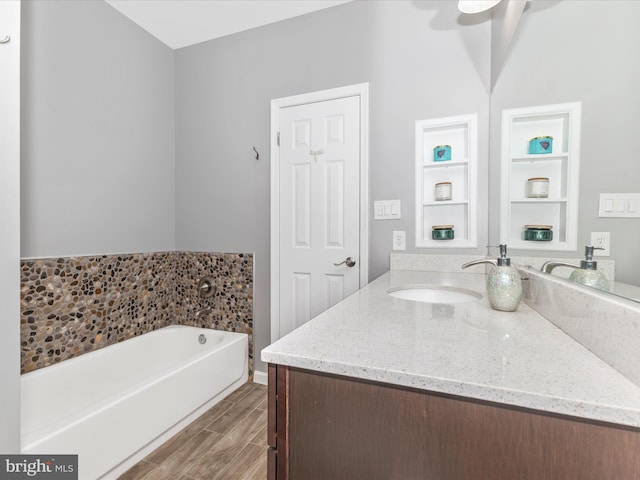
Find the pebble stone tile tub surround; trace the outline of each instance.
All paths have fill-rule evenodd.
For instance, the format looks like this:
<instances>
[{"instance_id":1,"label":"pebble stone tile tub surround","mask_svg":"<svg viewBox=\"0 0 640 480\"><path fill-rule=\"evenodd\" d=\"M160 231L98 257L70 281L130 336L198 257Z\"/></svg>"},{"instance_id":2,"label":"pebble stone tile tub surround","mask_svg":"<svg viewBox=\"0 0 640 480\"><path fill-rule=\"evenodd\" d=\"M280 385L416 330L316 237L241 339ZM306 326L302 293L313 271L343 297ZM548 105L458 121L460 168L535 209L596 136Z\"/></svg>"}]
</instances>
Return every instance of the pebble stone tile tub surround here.
<instances>
[{"instance_id":1,"label":"pebble stone tile tub surround","mask_svg":"<svg viewBox=\"0 0 640 480\"><path fill-rule=\"evenodd\" d=\"M188 325L249 334L249 370L253 373L253 255L240 253L159 252L92 256L28 259L21 260L21 373L35 370L127 339L172 324ZM214 297L205 299L198 297L197 282L204 276L210 276L215 280L216 292ZM212 312L195 318L196 310L208 306L212 307Z\"/></svg>"}]
</instances>

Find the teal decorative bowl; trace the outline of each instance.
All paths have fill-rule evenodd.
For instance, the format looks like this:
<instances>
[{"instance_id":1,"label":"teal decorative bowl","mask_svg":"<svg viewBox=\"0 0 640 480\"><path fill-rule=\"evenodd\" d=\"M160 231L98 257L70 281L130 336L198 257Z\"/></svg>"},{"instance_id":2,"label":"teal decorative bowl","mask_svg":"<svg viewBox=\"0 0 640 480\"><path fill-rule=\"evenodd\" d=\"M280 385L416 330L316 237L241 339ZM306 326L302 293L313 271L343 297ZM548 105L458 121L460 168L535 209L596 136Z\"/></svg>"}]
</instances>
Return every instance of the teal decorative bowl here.
<instances>
[{"instance_id":1,"label":"teal decorative bowl","mask_svg":"<svg viewBox=\"0 0 640 480\"><path fill-rule=\"evenodd\" d=\"M451 145L441 145L434 148L434 162L446 161L451 160Z\"/></svg>"},{"instance_id":2,"label":"teal decorative bowl","mask_svg":"<svg viewBox=\"0 0 640 480\"><path fill-rule=\"evenodd\" d=\"M531 139L529 143L529 154L545 154L552 153L553 141L553 137L549 136L543 136L537 137Z\"/></svg>"}]
</instances>

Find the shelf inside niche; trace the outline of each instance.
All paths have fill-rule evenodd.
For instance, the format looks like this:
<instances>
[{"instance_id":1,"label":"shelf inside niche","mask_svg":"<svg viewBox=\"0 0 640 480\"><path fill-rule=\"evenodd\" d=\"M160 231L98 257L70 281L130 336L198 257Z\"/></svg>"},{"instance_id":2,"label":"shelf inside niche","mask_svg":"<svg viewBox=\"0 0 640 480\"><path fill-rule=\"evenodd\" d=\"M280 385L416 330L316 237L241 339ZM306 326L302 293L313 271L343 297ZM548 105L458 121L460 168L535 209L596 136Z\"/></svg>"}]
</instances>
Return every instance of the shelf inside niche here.
<instances>
[{"instance_id":1,"label":"shelf inside niche","mask_svg":"<svg viewBox=\"0 0 640 480\"><path fill-rule=\"evenodd\" d=\"M423 165L423 168L428 169L433 169L444 168L444 169L467 165L470 163L466 160L458 160L456 161L453 160L449 161L434 162L432 161Z\"/></svg>"},{"instance_id":2,"label":"shelf inside niche","mask_svg":"<svg viewBox=\"0 0 640 480\"><path fill-rule=\"evenodd\" d=\"M423 203L429 203L435 200L435 187L436 183L447 182L451 182L452 186L452 201L468 201L468 166L467 162L449 166L449 168L439 169L428 168L423 170Z\"/></svg>"},{"instance_id":3,"label":"shelf inside niche","mask_svg":"<svg viewBox=\"0 0 640 480\"><path fill-rule=\"evenodd\" d=\"M549 202L544 204L517 203L511 204L511 216L512 220L509 233L509 238L514 240L523 241L522 245L528 245L535 249L545 243L556 245L566 242L567 238L566 223L566 203L562 202ZM525 225L551 225L554 239L550 242L540 242L524 241L523 236Z\"/></svg>"},{"instance_id":4,"label":"shelf inside niche","mask_svg":"<svg viewBox=\"0 0 640 480\"><path fill-rule=\"evenodd\" d=\"M444 204L434 204L424 205L422 209L424 218L422 236L426 245L435 247L456 246L463 247L472 245L473 242L469 240L470 233L467 219L469 207L468 203L449 203L441 202ZM433 225L453 225L455 238L452 240L432 240L432 229Z\"/></svg>"},{"instance_id":5,"label":"shelf inside niche","mask_svg":"<svg viewBox=\"0 0 640 480\"><path fill-rule=\"evenodd\" d=\"M513 157L512 160L515 163L520 163L546 161L558 161L568 158L568 153L555 154L551 154L530 154L518 157Z\"/></svg>"},{"instance_id":6,"label":"shelf inside niche","mask_svg":"<svg viewBox=\"0 0 640 480\"><path fill-rule=\"evenodd\" d=\"M463 201L441 201L425 202L424 201L423 206L435 206L454 205L467 205L469 202L465 200Z\"/></svg>"},{"instance_id":7,"label":"shelf inside niche","mask_svg":"<svg viewBox=\"0 0 640 480\"><path fill-rule=\"evenodd\" d=\"M553 140L551 153L542 155L553 155L566 154L569 150L569 127L570 115L566 112L561 113L537 114L518 116L513 118L511 130L511 149L510 154L512 158L521 158L529 156L529 143L531 139L544 136L551 136Z\"/></svg>"},{"instance_id":8,"label":"shelf inside niche","mask_svg":"<svg viewBox=\"0 0 640 480\"><path fill-rule=\"evenodd\" d=\"M511 199L511 203L528 203L532 204L547 203L565 203L569 201L566 197L562 198L556 198L550 197L548 198L519 198Z\"/></svg>"},{"instance_id":9,"label":"shelf inside niche","mask_svg":"<svg viewBox=\"0 0 640 480\"><path fill-rule=\"evenodd\" d=\"M464 123L435 126L429 128L425 128L422 133L423 137L423 162L425 166L444 166L453 165L457 163L466 163L469 158L468 125ZM447 161L434 161L434 148L444 145L451 145L451 160Z\"/></svg>"},{"instance_id":10,"label":"shelf inside niche","mask_svg":"<svg viewBox=\"0 0 640 480\"><path fill-rule=\"evenodd\" d=\"M533 163L512 163L511 168L511 198L527 198L525 194L528 178L542 177L549 178L549 197L554 198L562 198L567 196L567 177L568 159L565 157L554 160L540 160Z\"/></svg>"}]
</instances>

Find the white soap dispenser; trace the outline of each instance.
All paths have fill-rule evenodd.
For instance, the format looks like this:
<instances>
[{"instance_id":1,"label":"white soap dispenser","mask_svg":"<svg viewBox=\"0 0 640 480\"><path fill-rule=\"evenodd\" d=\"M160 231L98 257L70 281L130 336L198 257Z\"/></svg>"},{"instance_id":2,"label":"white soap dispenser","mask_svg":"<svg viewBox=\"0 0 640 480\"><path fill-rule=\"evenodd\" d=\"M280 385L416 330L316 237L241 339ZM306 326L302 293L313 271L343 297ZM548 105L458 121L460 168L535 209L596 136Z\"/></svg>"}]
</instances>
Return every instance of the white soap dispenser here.
<instances>
[{"instance_id":1,"label":"white soap dispenser","mask_svg":"<svg viewBox=\"0 0 640 480\"><path fill-rule=\"evenodd\" d=\"M610 291L609 283L605 275L601 271L597 270L597 262L593 260L593 246L585 246L585 260L580 260L580 268L576 267L571 274L569 278L572 281L591 287L606 291Z\"/></svg>"},{"instance_id":2,"label":"white soap dispenser","mask_svg":"<svg viewBox=\"0 0 640 480\"><path fill-rule=\"evenodd\" d=\"M507 245L500 245L500 258L490 259L482 259L466 263L462 265L463 269L473 265L489 263L493 265L488 274L486 283L488 296L492 308L496 310L509 312L517 309L521 300L522 294L522 282L521 277L516 267L511 265L510 258L507 258Z\"/></svg>"}]
</instances>

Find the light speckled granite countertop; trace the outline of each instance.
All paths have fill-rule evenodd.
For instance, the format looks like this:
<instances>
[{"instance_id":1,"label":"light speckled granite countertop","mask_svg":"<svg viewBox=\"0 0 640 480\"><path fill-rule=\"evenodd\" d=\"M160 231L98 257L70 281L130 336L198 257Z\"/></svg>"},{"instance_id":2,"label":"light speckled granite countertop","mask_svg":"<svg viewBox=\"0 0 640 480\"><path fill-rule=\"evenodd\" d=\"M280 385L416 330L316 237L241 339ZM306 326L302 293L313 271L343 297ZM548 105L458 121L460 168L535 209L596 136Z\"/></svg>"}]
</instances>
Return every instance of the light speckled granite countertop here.
<instances>
[{"instance_id":1,"label":"light speckled granite countertop","mask_svg":"<svg viewBox=\"0 0 640 480\"><path fill-rule=\"evenodd\" d=\"M484 274L427 272L391 270L359 291L263 350L261 358L266 362L501 403L595 420L640 427L640 388L522 302L516 312L499 312L491 309L486 297ZM414 302L390 297L386 290L405 285L447 285L469 289L483 294L483 298L474 302L446 305Z\"/></svg>"}]
</instances>

